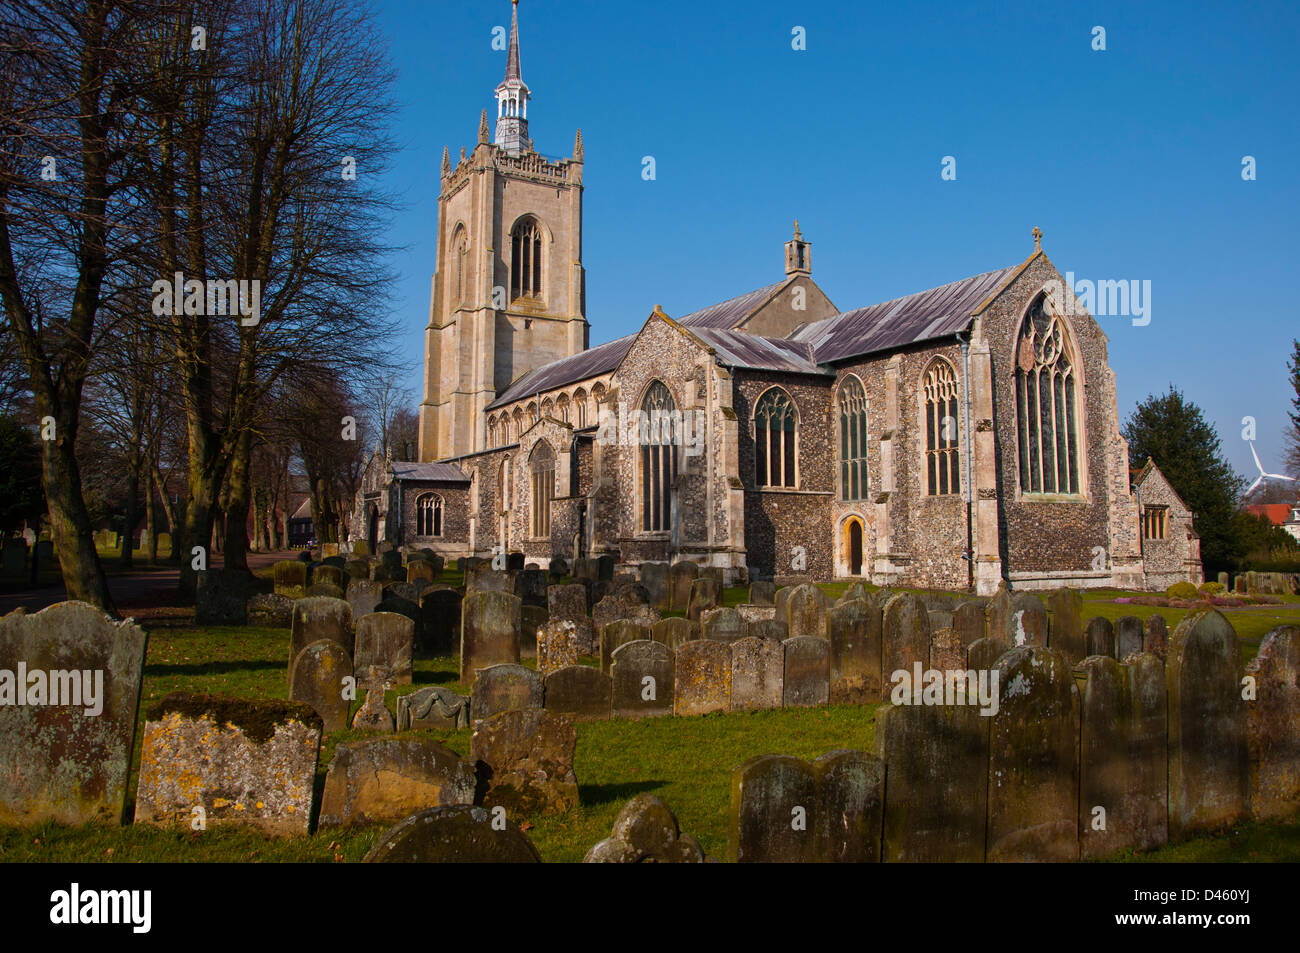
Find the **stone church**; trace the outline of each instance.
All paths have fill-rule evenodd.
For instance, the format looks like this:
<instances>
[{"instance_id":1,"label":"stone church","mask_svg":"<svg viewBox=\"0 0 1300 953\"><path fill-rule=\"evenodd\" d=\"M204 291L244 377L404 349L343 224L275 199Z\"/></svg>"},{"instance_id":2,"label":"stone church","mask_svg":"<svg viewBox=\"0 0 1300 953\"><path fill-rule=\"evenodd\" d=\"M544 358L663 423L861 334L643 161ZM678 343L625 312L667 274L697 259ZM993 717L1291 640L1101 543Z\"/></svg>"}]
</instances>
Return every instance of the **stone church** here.
<instances>
[{"instance_id":1,"label":"stone church","mask_svg":"<svg viewBox=\"0 0 1300 953\"><path fill-rule=\"evenodd\" d=\"M571 157L556 161L538 154L529 135L529 90L521 75L517 6L512 16L505 77L495 91L497 117L493 135L484 110L473 150L454 164L444 149L420 422L419 462L395 462L377 452L367 464L352 515L351 537L455 556L521 552L530 563L610 554L622 565L685 559L722 569L727 582L797 573L823 579L859 576L877 584L993 592L1003 580L1014 590L1060 586L1146 588L1202 579L1192 515L1152 463L1133 475L1118 424L1115 376L1108 363L1106 336L1041 248L1039 231L1025 261L868 307L841 310L813 280L812 246L796 225L773 283L674 318L655 305L638 332L590 348L582 257L583 144L579 130Z\"/></svg>"}]
</instances>

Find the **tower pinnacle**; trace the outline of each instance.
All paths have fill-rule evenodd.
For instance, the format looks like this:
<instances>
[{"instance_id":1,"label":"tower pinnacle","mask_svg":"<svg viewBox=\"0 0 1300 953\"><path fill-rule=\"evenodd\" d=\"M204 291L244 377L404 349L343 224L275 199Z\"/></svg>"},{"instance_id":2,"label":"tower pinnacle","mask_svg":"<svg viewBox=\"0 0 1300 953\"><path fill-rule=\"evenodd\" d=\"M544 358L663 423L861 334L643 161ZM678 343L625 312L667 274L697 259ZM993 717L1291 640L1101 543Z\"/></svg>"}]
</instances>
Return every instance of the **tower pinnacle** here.
<instances>
[{"instance_id":1,"label":"tower pinnacle","mask_svg":"<svg viewBox=\"0 0 1300 953\"><path fill-rule=\"evenodd\" d=\"M520 59L518 28L518 0L512 0L512 19L505 77L495 90L498 106L498 116L495 135L495 144L508 154L515 155L531 150L531 141L528 136L527 119L527 104L530 97L530 91L522 79Z\"/></svg>"}]
</instances>

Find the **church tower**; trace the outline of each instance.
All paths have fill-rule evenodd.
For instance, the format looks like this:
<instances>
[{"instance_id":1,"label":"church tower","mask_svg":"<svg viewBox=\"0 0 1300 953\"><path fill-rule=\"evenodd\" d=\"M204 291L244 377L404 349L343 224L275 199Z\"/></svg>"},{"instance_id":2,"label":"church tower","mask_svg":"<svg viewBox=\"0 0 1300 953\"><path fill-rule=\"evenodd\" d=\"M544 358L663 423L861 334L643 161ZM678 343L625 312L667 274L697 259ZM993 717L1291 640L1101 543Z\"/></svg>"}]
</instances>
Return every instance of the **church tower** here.
<instances>
[{"instance_id":1,"label":"church tower","mask_svg":"<svg viewBox=\"0 0 1300 953\"><path fill-rule=\"evenodd\" d=\"M483 111L473 152L466 157L464 148L454 168L446 148L442 158L437 257L426 336L424 395L420 410L420 461L434 461L486 449L485 406L517 378L540 366L585 350L588 345L582 253L582 195L583 145L578 131L572 158L552 159L535 152L528 134L527 105L531 95L521 75L517 0L513 0L505 77L495 90L498 113L494 141L489 143L488 115Z\"/></svg>"}]
</instances>

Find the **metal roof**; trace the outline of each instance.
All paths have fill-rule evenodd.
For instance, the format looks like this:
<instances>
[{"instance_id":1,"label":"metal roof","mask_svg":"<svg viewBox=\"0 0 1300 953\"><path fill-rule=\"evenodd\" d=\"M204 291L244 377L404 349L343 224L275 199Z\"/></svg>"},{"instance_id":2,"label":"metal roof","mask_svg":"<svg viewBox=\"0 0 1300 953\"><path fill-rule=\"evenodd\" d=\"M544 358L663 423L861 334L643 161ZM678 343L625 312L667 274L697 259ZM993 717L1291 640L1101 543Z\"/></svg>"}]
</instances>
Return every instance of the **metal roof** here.
<instances>
[{"instance_id":1,"label":"metal roof","mask_svg":"<svg viewBox=\"0 0 1300 953\"><path fill-rule=\"evenodd\" d=\"M828 363L952 335L968 327L976 308L1005 284L1023 265L1017 265L986 273L868 307L842 313L805 326L791 335L791 340L812 344L816 363Z\"/></svg>"},{"instance_id":2,"label":"metal roof","mask_svg":"<svg viewBox=\"0 0 1300 953\"><path fill-rule=\"evenodd\" d=\"M748 317L792 279L788 277L781 281L693 312L679 319L675 319L677 323L694 329L703 328L731 329Z\"/></svg>"},{"instance_id":3,"label":"metal roof","mask_svg":"<svg viewBox=\"0 0 1300 953\"><path fill-rule=\"evenodd\" d=\"M487 409L494 409L535 394L561 387L571 383L611 372L618 366L636 338L635 333L543 366L527 373L514 382L497 398L488 405Z\"/></svg>"},{"instance_id":4,"label":"metal roof","mask_svg":"<svg viewBox=\"0 0 1300 953\"><path fill-rule=\"evenodd\" d=\"M469 483L469 478L457 467L448 463L428 462L422 463L393 461L392 465L394 479L399 481L408 480L425 480L447 482Z\"/></svg>"},{"instance_id":5,"label":"metal roof","mask_svg":"<svg viewBox=\"0 0 1300 953\"><path fill-rule=\"evenodd\" d=\"M833 376L833 372L818 366L812 359L811 349L807 344L787 339L765 337L738 330L723 330L707 327L692 327L689 331L714 350L719 361L728 366L733 367Z\"/></svg>"}]
</instances>

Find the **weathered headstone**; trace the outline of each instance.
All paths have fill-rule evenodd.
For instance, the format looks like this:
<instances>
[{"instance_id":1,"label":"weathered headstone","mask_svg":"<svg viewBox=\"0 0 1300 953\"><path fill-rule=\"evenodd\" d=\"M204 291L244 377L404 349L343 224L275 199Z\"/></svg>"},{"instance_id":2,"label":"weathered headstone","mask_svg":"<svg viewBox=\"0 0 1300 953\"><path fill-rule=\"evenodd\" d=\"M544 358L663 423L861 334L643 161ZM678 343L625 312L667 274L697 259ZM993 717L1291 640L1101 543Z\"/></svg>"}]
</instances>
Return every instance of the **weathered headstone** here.
<instances>
[{"instance_id":1,"label":"weathered headstone","mask_svg":"<svg viewBox=\"0 0 1300 953\"><path fill-rule=\"evenodd\" d=\"M579 653L578 634L576 625L570 619L560 619L546 622L538 629L537 642L536 670L543 679L549 674L566 666L578 664Z\"/></svg>"},{"instance_id":2,"label":"weathered headstone","mask_svg":"<svg viewBox=\"0 0 1300 953\"><path fill-rule=\"evenodd\" d=\"M354 620L374 611L376 607L383 598L383 584L364 578L359 579L354 577L347 587L346 594L346 600L351 606Z\"/></svg>"},{"instance_id":3,"label":"weathered headstone","mask_svg":"<svg viewBox=\"0 0 1300 953\"><path fill-rule=\"evenodd\" d=\"M860 704L881 700L881 661L882 617L879 608L862 599L836 604L828 613L828 626L830 649L830 678L829 701L835 704Z\"/></svg>"},{"instance_id":4,"label":"weathered headstone","mask_svg":"<svg viewBox=\"0 0 1300 953\"><path fill-rule=\"evenodd\" d=\"M347 685L344 680L353 676L352 659L345 648L332 639L321 639L305 646L293 661L289 699L310 705L321 717L326 732L340 731L347 728L350 703L344 693Z\"/></svg>"},{"instance_id":5,"label":"weathered headstone","mask_svg":"<svg viewBox=\"0 0 1300 953\"><path fill-rule=\"evenodd\" d=\"M503 712L476 724L471 740L471 760L477 763L480 776L487 786L481 802L487 808L505 807L507 822L529 813L563 813L578 804L578 790L574 767L576 732L572 717L541 709L517 709Z\"/></svg>"},{"instance_id":6,"label":"weathered headstone","mask_svg":"<svg viewBox=\"0 0 1300 953\"><path fill-rule=\"evenodd\" d=\"M816 857L820 862L839 863L871 863L880 861L886 775L884 763L869 753L852 750L836 750L823 755L812 762L818 795L815 813Z\"/></svg>"},{"instance_id":7,"label":"weathered headstone","mask_svg":"<svg viewBox=\"0 0 1300 953\"><path fill-rule=\"evenodd\" d=\"M1114 628L1110 620L1100 616L1096 616L1089 620L1086 632L1086 640L1087 654L1091 656L1096 655L1117 659Z\"/></svg>"},{"instance_id":8,"label":"weathered headstone","mask_svg":"<svg viewBox=\"0 0 1300 953\"><path fill-rule=\"evenodd\" d=\"M721 588L717 583L715 579L709 576L702 576L691 582L690 599L687 609L687 618L698 623L706 610L716 608L721 597Z\"/></svg>"},{"instance_id":9,"label":"weathered headstone","mask_svg":"<svg viewBox=\"0 0 1300 953\"><path fill-rule=\"evenodd\" d=\"M678 715L694 715L726 710L729 703L731 675L729 644L702 639L685 643L676 650L674 713Z\"/></svg>"},{"instance_id":10,"label":"weathered headstone","mask_svg":"<svg viewBox=\"0 0 1300 953\"><path fill-rule=\"evenodd\" d=\"M966 668L978 671L986 671L991 670L1002 655L1010 648L1003 640L991 637L987 637L978 640L968 648Z\"/></svg>"},{"instance_id":11,"label":"weathered headstone","mask_svg":"<svg viewBox=\"0 0 1300 953\"><path fill-rule=\"evenodd\" d=\"M1048 621L1046 608L1039 597L1031 593L1017 593L1012 600L1012 612L1008 622L1009 628L1006 634L1006 639L1012 648L1027 645L1047 647L1048 635Z\"/></svg>"},{"instance_id":12,"label":"weathered headstone","mask_svg":"<svg viewBox=\"0 0 1300 953\"><path fill-rule=\"evenodd\" d=\"M506 710L533 708L541 708L543 703L542 680L535 671L514 663L502 663L478 669L471 691L470 719L473 723Z\"/></svg>"},{"instance_id":13,"label":"weathered headstone","mask_svg":"<svg viewBox=\"0 0 1300 953\"><path fill-rule=\"evenodd\" d=\"M934 629L931 634L929 668L945 672L966 669L967 650L962 646L954 629L950 627Z\"/></svg>"},{"instance_id":14,"label":"weathered headstone","mask_svg":"<svg viewBox=\"0 0 1300 953\"><path fill-rule=\"evenodd\" d=\"M284 560L273 564L273 581L275 593L297 599L306 596L307 578L307 567L304 563L294 560Z\"/></svg>"},{"instance_id":15,"label":"weathered headstone","mask_svg":"<svg viewBox=\"0 0 1300 953\"><path fill-rule=\"evenodd\" d=\"M811 636L824 639L828 637L828 624L827 617L829 602L824 592L817 586L810 584L803 584L793 588L778 608L777 617L785 619L790 637Z\"/></svg>"},{"instance_id":16,"label":"weathered headstone","mask_svg":"<svg viewBox=\"0 0 1300 953\"><path fill-rule=\"evenodd\" d=\"M144 728L135 811L135 824L179 825L188 831L201 809L204 824L250 826L271 834L308 834L311 815L313 788L322 731L321 719L309 705L280 701L256 701L172 692L149 709Z\"/></svg>"},{"instance_id":17,"label":"weathered headstone","mask_svg":"<svg viewBox=\"0 0 1300 953\"><path fill-rule=\"evenodd\" d=\"M703 638L729 643L748 636L748 626L737 609L729 606L704 611L701 616L701 629Z\"/></svg>"},{"instance_id":18,"label":"weathered headstone","mask_svg":"<svg viewBox=\"0 0 1300 953\"><path fill-rule=\"evenodd\" d=\"M437 580L432 563L423 559L410 559L407 563L407 581L412 582L418 579L427 581L431 584Z\"/></svg>"},{"instance_id":19,"label":"weathered headstone","mask_svg":"<svg viewBox=\"0 0 1300 953\"><path fill-rule=\"evenodd\" d=\"M1122 661L1132 655L1142 654L1143 650L1145 627L1141 619L1133 616L1123 616L1115 623L1116 641L1116 656L1118 660Z\"/></svg>"},{"instance_id":20,"label":"weathered headstone","mask_svg":"<svg viewBox=\"0 0 1300 953\"><path fill-rule=\"evenodd\" d=\"M611 669L613 714L617 717L637 718L672 714L675 691L675 654L665 645L647 639L623 644L613 652Z\"/></svg>"},{"instance_id":21,"label":"weathered headstone","mask_svg":"<svg viewBox=\"0 0 1300 953\"><path fill-rule=\"evenodd\" d=\"M1246 673L1255 679L1255 699L1247 703L1247 740L1252 815L1259 820L1278 820L1294 816L1300 811L1300 626L1280 626L1266 635L1255 658L1246 666Z\"/></svg>"},{"instance_id":22,"label":"weathered headstone","mask_svg":"<svg viewBox=\"0 0 1300 953\"><path fill-rule=\"evenodd\" d=\"M835 601L835 605L842 605L854 601L871 601L871 594L864 583L860 581L856 581L851 584L839 598Z\"/></svg>"},{"instance_id":23,"label":"weathered headstone","mask_svg":"<svg viewBox=\"0 0 1300 953\"><path fill-rule=\"evenodd\" d=\"M1143 644L1144 651L1154 655L1162 661L1166 659L1168 650L1168 633L1166 621L1163 616L1157 614L1146 618L1145 629Z\"/></svg>"},{"instance_id":24,"label":"weathered headstone","mask_svg":"<svg viewBox=\"0 0 1300 953\"><path fill-rule=\"evenodd\" d=\"M338 643L350 657L354 648L353 621L350 605L344 600L325 597L305 597L295 601L292 618L288 678L292 680L294 664L302 650L308 645L322 639L328 639Z\"/></svg>"},{"instance_id":25,"label":"weathered headstone","mask_svg":"<svg viewBox=\"0 0 1300 953\"><path fill-rule=\"evenodd\" d=\"M243 625L247 623L246 605L249 596L253 594L253 579L246 571L218 569L209 569L197 573L196 586L195 624L199 626L216 626Z\"/></svg>"},{"instance_id":26,"label":"weathered headstone","mask_svg":"<svg viewBox=\"0 0 1300 953\"><path fill-rule=\"evenodd\" d=\"M953 611L953 629L958 641L964 648L969 649L970 645L987 635L986 622L986 609L983 603L972 601L967 601L959 604Z\"/></svg>"},{"instance_id":27,"label":"weathered headstone","mask_svg":"<svg viewBox=\"0 0 1300 953\"><path fill-rule=\"evenodd\" d=\"M481 807L466 805L430 808L407 818L386 832L364 858L367 863L393 862L416 863L541 863L540 855L516 823L497 828L492 813Z\"/></svg>"},{"instance_id":28,"label":"weathered headstone","mask_svg":"<svg viewBox=\"0 0 1300 953\"><path fill-rule=\"evenodd\" d=\"M662 620L651 626L651 636L652 640L666 645L670 650L674 652L687 642L696 640L701 638L699 625L681 617L671 617Z\"/></svg>"},{"instance_id":29,"label":"weathered headstone","mask_svg":"<svg viewBox=\"0 0 1300 953\"><path fill-rule=\"evenodd\" d=\"M641 583L646 589L650 604L661 609L671 609L671 596L669 574L669 564L662 562L646 562L639 565L639 575Z\"/></svg>"},{"instance_id":30,"label":"weathered headstone","mask_svg":"<svg viewBox=\"0 0 1300 953\"><path fill-rule=\"evenodd\" d=\"M930 649L930 632L928 611L920 598L913 594L905 593L893 597L885 604L882 619L881 652L882 681L887 687L896 671L912 671L914 663L920 662L924 668L929 663Z\"/></svg>"},{"instance_id":31,"label":"weathered headstone","mask_svg":"<svg viewBox=\"0 0 1300 953\"><path fill-rule=\"evenodd\" d=\"M1177 841L1197 832L1218 830L1238 821L1248 810L1249 773L1246 742L1246 709L1241 687L1242 668L1236 632L1220 612L1208 609L1191 611L1179 624L1171 637L1167 662L1169 770L1169 836Z\"/></svg>"},{"instance_id":32,"label":"weathered headstone","mask_svg":"<svg viewBox=\"0 0 1300 953\"><path fill-rule=\"evenodd\" d=\"M784 678L783 707L809 707L826 704L829 698L830 648L829 640L808 635L790 637L784 644Z\"/></svg>"},{"instance_id":33,"label":"weathered headstone","mask_svg":"<svg viewBox=\"0 0 1300 953\"><path fill-rule=\"evenodd\" d=\"M784 621L773 618L754 621L750 622L748 631L750 637L779 642L784 642L789 636L787 627Z\"/></svg>"},{"instance_id":34,"label":"weathered headstone","mask_svg":"<svg viewBox=\"0 0 1300 953\"><path fill-rule=\"evenodd\" d=\"M756 581L750 584L748 600L750 604L759 605L775 605L776 585L770 581Z\"/></svg>"},{"instance_id":35,"label":"weathered headstone","mask_svg":"<svg viewBox=\"0 0 1300 953\"><path fill-rule=\"evenodd\" d=\"M422 728L433 728L453 730L469 726L470 698L455 693L441 686L428 686L415 692L397 696L397 731Z\"/></svg>"},{"instance_id":36,"label":"weathered headstone","mask_svg":"<svg viewBox=\"0 0 1300 953\"><path fill-rule=\"evenodd\" d=\"M612 679L609 674L590 666L572 665L560 669L547 675L544 681L544 704L547 711L571 716L575 721L606 720L612 716Z\"/></svg>"},{"instance_id":37,"label":"weathered headstone","mask_svg":"<svg viewBox=\"0 0 1300 953\"><path fill-rule=\"evenodd\" d=\"M1079 591L1071 588L1051 589L1047 594L1047 608L1050 613L1050 624L1048 638L1049 647L1062 654L1070 665L1076 664L1086 657L1087 649L1082 620L1083 598Z\"/></svg>"},{"instance_id":38,"label":"weathered headstone","mask_svg":"<svg viewBox=\"0 0 1300 953\"><path fill-rule=\"evenodd\" d=\"M1012 596L1003 583L999 585L995 594L987 603L985 607L987 624L986 629L986 635L1006 642L1010 645L1014 645L1011 636L1011 619L1013 611Z\"/></svg>"},{"instance_id":39,"label":"weathered headstone","mask_svg":"<svg viewBox=\"0 0 1300 953\"><path fill-rule=\"evenodd\" d=\"M0 824L29 824L52 820L69 825L100 821L120 824L124 815L147 635L131 621L117 622L95 607L79 602L61 602L30 615L19 609L0 619Z\"/></svg>"},{"instance_id":40,"label":"weathered headstone","mask_svg":"<svg viewBox=\"0 0 1300 953\"><path fill-rule=\"evenodd\" d=\"M505 592L481 591L469 593L463 601L462 608L460 676L462 683L472 682L476 670L497 664L518 664L520 657L521 601L515 596Z\"/></svg>"},{"instance_id":41,"label":"weathered headstone","mask_svg":"<svg viewBox=\"0 0 1300 953\"><path fill-rule=\"evenodd\" d=\"M701 863L705 858L702 849L693 836L681 833L676 817L662 799L643 793L635 796L620 812L614 823L611 836L593 846L584 857L583 863Z\"/></svg>"},{"instance_id":42,"label":"weathered headstone","mask_svg":"<svg viewBox=\"0 0 1300 953\"><path fill-rule=\"evenodd\" d=\"M537 634L541 626L549 620L546 608L534 605L524 604L521 608L521 626L520 630L521 654L525 656L536 656Z\"/></svg>"},{"instance_id":43,"label":"weathered headstone","mask_svg":"<svg viewBox=\"0 0 1300 953\"><path fill-rule=\"evenodd\" d=\"M393 823L429 807L473 803L476 780L473 766L436 741L416 738L383 738L339 744L329 766L321 799L319 827L328 827L354 824Z\"/></svg>"},{"instance_id":44,"label":"weathered headstone","mask_svg":"<svg viewBox=\"0 0 1300 953\"><path fill-rule=\"evenodd\" d=\"M291 628L295 600L272 593L263 593L250 596L246 604L246 620L248 625L252 626L282 628Z\"/></svg>"},{"instance_id":45,"label":"weathered headstone","mask_svg":"<svg viewBox=\"0 0 1300 953\"><path fill-rule=\"evenodd\" d=\"M685 560L671 564L669 571L669 581L671 596L671 609L679 611L685 611L689 608L692 584L699 576L699 565Z\"/></svg>"},{"instance_id":46,"label":"weathered headstone","mask_svg":"<svg viewBox=\"0 0 1300 953\"><path fill-rule=\"evenodd\" d=\"M732 772L728 856L732 862L813 862L817 860L815 823L818 805L816 775L811 765L797 758L781 755L762 755L749 759Z\"/></svg>"},{"instance_id":47,"label":"weathered headstone","mask_svg":"<svg viewBox=\"0 0 1300 953\"><path fill-rule=\"evenodd\" d=\"M423 637L420 643L421 649L436 655L458 657L460 652L461 612L462 598L456 590L438 588L427 590L421 594L419 606L420 624L417 628L417 638Z\"/></svg>"},{"instance_id":48,"label":"weathered headstone","mask_svg":"<svg viewBox=\"0 0 1300 953\"><path fill-rule=\"evenodd\" d=\"M343 600L345 593L340 587L327 583L315 583L308 587L306 593L307 597L324 597L334 599Z\"/></svg>"},{"instance_id":49,"label":"weathered headstone","mask_svg":"<svg viewBox=\"0 0 1300 953\"><path fill-rule=\"evenodd\" d=\"M778 641L750 637L730 644L731 686L729 701L729 710L752 710L781 708L784 700L785 645Z\"/></svg>"},{"instance_id":50,"label":"weathered headstone","mask_svg":"<svg viewBox=\"0 0 1300 953\"><path fill-rule=\"evenodd\" d=\"M367 686L363 703L353 716L351 726L353 730L373 733L392 734L395 730L395 720L384 701L385 685L374 676L376 673L373 667L371 677L364 682L358 679L359 683Z\"/></svg>"},{"instance_id":51,"label":"weathered headstone","mask_svg":"<svg viewBox=\"0 0 1300 953\"><path fill-rule=\"evenodd\" d=\"M310 581L313 585L320 584L329 584L342 590L346 588L345 574L341 568L327 564L321 564L312 570Z\"/></svg>"},{"instance_id":52,"label":"weathered headstone","mask_svg":"<svg viewBox=\"0 0 1300 953\"><path fill-rule=\"evenodd\" d=\"M376 612L360 617L356 622L354 666L359 681L370 682L372 666L376 670L374 676L380 684L411 684L414 640L414 623L408 617L395 613Z\"/></svg>"},{"instance_id":53,"label":"weathered headstone","mask_svg":"<svg viewBox=\"0 0 1300 953\"><path fill-rule=\"evenodd\" d=\"M600 630L600 670L608 674L611 665L613 652L619 647L634 641L650 639L650 628L630 621L620 620L606 623Z\"/></svg>"}]
</instances>

